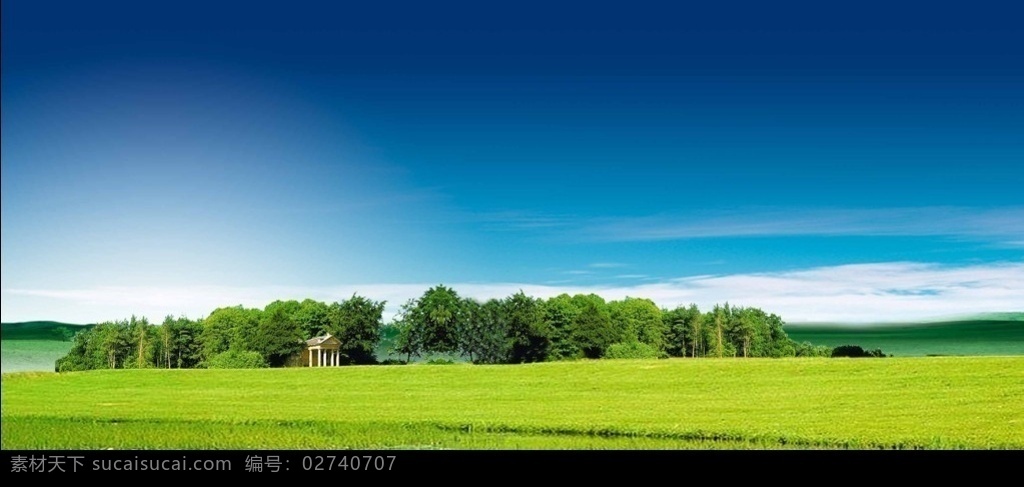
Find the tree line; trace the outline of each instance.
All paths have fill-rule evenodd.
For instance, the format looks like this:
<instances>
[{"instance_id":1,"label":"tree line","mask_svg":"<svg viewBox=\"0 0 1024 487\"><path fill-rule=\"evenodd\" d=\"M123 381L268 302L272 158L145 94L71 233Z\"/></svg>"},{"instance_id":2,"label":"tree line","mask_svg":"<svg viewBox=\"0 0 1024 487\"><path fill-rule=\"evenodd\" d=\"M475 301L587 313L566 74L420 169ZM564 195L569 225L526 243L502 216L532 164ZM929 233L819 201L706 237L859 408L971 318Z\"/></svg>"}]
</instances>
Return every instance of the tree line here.
<instances>
[{"instance_id":1,"label":"tree line","mask_svg":"<svg viewBox=\"0 0 1024 487\"><path fill-rule=\"evenodd\" d=\"M198 368L207 367L246 368L264 366L283 366L297 359L306 339L327 334L337 337L342 342L341 359L343 364L368 364L376 362L375 347L379 340L385 303L354 295L350 299L329 304L309 299L302 301L274 301L261 310L239 306L218 308L205 318L196 320L168 315L160 326L154 326L145 318L133 317L127 320L100 323L75 335L69 353L56 362L56 371L69 371L112 368Z\"/></svg>"},{"instance_id":2,"label":"tree line","mask_svg":"<svg viewBox=\"0 0 1024 487\"><path fill-rule=\"evenodd\" d=\"M58 371L116 368L282 367L296 362L307 338L330 334L340 340L342 364L374 364L383 338L391 344L387 351L407 361L440 355L457 356L474 363L491 364L603 358L832 356L832 348L795 342L786 335L782 318L757 308L717 305L705 312L693 305L664 310L648 299L634 297L610 302L595 294L560 295L545 300L528 296L521 291L505 298L480 301L459 296L455 290L439 284L403 305L393 321L385 325L382 319L385 303L357 295L331 304L309 299L272 302L262 309L238 306L218 308L201 320L167 316L159 327L142 317L103 323L75 335L70 352L55 363Z\"/></svg>"}]
</instances>

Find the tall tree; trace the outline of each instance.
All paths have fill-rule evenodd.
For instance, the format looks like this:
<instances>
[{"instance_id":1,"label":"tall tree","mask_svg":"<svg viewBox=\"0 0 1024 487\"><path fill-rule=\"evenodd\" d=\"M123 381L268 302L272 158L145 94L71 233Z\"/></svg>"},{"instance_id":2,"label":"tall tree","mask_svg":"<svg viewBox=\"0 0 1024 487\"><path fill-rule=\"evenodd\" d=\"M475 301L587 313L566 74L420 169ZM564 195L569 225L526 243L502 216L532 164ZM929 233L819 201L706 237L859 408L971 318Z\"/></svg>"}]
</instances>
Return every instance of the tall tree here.
<instances>
[{"instance_id":1,"label":"tall tree","mask_svg":"<svg viewBox=\"0 0 1024 487\"><path fill-rule=\"evenodd\" d=\"M294 309L286 305L278 305L278 301L267 306L264 311L251 341L251 350L260 353L266 362L272 366L281 366L293 355L302 350L303 335L301 329L291 313Z\"/></svg>"},{"instance_id":2,"label":"tall tree","mask_svg":"<svg viewBox=\"0 0 1024 487\"><path fill-rule=\"evenodd\" d=\"M691 356L696 358L697 354L696 346L700 338L700 325L701 313L695 304L688 307L680 306L670 311L663 311L662 315L665 329L665 350L670 356L681 357Z\"/></svg>"},{"instance_id":3,"label":"tall tree","mask_svg":"<svg viewBox=\"0 0 1024 487\"><path fill-rule=\"evenodd\" d=\"M465 316L461 333L462 353L475 363L492 364L509 362L512 345L509 336L507 320L505 316L506 310L501 301L493 299L481 304L467 298L464 302Z\"/></svg>"},{"instance_id":4,"label":"tall tree","mask_svg":"<svg viewBox=\"0 0 1024 487\"><path fill-rule=\"evenodd\" d=\"M756 334L756 317L745 310L740 310L740 312L734 313L731 317L729 331L730 336L735 346L740 349L743 357L747 358L750 354L752 342Z\"/></svg>"},{"instance_id":5,"label":"tall tree","mask_svg":"<svg viewBox=\"0 0 1024 487\"><path fill-rule=\"evenodd\" d=\"M198 365L202 360L202 354L203 350L200 338L203 332L203 327L202 323L183 317L176 318L168 315L160 327L159 337L163 366L170 368L192 368Z\"/></svg>"},{"instance_id":6,"label":"tall tree","mask_svg":"<svg viewBox=\"0 0 1024 487\"><path fill-rule=\"evenodd\" d=\"M426 291L404 315L403 319L411 329L408 333L408 337L416 337L418 353L453 353L459 351L459 338L458 334L460 327L459 321L462 317L461 308L462 303L457 293L452 289L442 285L438 285Z\"/></svg>"},{"instance_id":7,"label":"tall tree","mask_svg":"<svg viewBox=\"0 0 1024 487\"><path fill-rule=\"evenodd\" d=\"M599 358L603 356L608 346L619 341L620 336L612 325L611 317L602 300L588 299L577 300L574 296L574 301L579 302L581 307L573 323L572 336L575 343L579 348L584 356L588 358Z\"/></svg>"},{"instance_id":8,"label":"tall tree","mask_svg":"<svg viewBox=\"0 0 1024 487\"><path fill-rule=\"evenodd\" d=\"M417 303L415 299L411 299L402 305L399 313L392 322L392 326L397 330L396 336L393 347L389 352L405 356L405 362L410 362L413 356L420 356L422 352L422 339L420 335L421 328L415 326L413 316L417 312Z\"/></svg>"},{"instance_id":9,"label":"tall tree","mask_svg":"<svg viewBox=\"0 0 1024 487\"><path fill-rule=\"evenodd\" d=\"M484 325L482 306L476 300L469 298L462 298L461 309L462 316L458 321L459 329L457 334L459 338L459 350L461 354L469 358L470 362L475 362L479 355L481 345L484 339L483 334L483 323Z\"/></svg>"},{"instance_id":10,"label":"tall tree","mask_svg":"<svg viewBox=\"0 0 1024 487\"><path fill-rule=\"evenodd\" d=\"M703 357L706 353L706 343L704 321L704 316L695 304L693 304L687 309L686 328L691 340L691 357Z\"/></svg>"},{"instance_id":11,"label":"tall tree","mask_svg":"<svg viewBox=\"0 0 1024 487\"><path fill-rule=\"evenodd\" d=\"M579 314L579 310L568 293L549 298L544 304L544 319L551 332L551 338L550 357L555 360L577 358L583 353L572 337L573 324Z\"/></svg>"},{"instance_id":12,"label":"tall tree","mask_svg":"<svg viewBox=\"0 0 1024 487\"><path fill-rule=\"evenodd\" d=\"M123 368L131 356L132 340L128 326L128 320L117 322L106 322L98 325L93 329L96 334L95 347L93 351L95 357L94 362L98 364L98 368L107 368L112 369Z\"/></svg>"},{"instance_id":13,"label":"tall tree","mask_svg":"<svg viewBox=\"0 0 1024 487\"><path fill-rule=\"evenodd\" d=\"M131 340L131 344L133 355L130 361L124 364L125 367L136 368L146 368L151 366L153 361L152 328L149 323L147 317L137 318L133 315L129 321L127 333Z\"/></svg>"},{"instance_id":14,"label":"tall tree","mask_svg":"<svg viewBox=\"0 0 1024 487\"><path fill-rule=\"evenodd\" d=\"M160 327L159 335L161 354L161 365L165 368L170 369L172 364L171 359L173 354L174 342L177 334L176 325L176 321L173 316L167 315Z\"/></svg>"},{"instance_id":15,"label":"tall tree","mask_svg":"<svg viewBox=\"0 0 1024 487\"><path fill-rule=\"evenodd\" d=\"M725 343L724 330L728 321L728 314L729 306L727 302L724 306L719 305L715 305L712 311L716 343L715 348L716 356L720 358L724 356L724 347Z\"/></svg>"},{"instance_id":16,"label":"tall tree","mask_svg":"<svg viewBox=\"0 0 1024 487\"><path fill-rule=\"evenodd\" d=\"M511 343L511 350L509 359L511 363L537 362L546 360L550 343L551 332L543 318L543 309L540 301L520 291L503 301L507 323L508 337Z\"/></svg>"},{"instance_id":17,"label":"tall tree","mask_svg":"<svg viewBox=\"0 0 1024 487\"><path fill-rule=\"evenodd\" d=\"M382 315L386 303L382 301L374 301L354 294L350 299L337 303L332 304L328 309L326 330L341 342L340 350L344 363L353 364L369 364L376 363L375 349L381 337Z\"/></svg>"}]
</instances>

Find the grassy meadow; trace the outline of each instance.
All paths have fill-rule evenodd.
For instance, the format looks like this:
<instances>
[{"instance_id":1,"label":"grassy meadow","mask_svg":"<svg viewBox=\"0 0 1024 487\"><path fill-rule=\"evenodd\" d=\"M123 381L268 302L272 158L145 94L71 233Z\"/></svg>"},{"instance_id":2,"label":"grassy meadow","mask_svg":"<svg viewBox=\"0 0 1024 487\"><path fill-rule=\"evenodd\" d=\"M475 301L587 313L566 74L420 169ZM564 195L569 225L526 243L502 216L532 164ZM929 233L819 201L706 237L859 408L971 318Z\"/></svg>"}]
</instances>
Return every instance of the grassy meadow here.
<instances>
[{"instance_id":1,"label":"grassy meadow","mask_svg":"<svg viewBox=\"0 0 1024 487\"><path fill-rule=\"evenodd\" d=\"M879 359L682 359L639 361L612 360L489 366L467 365L355 366L329 369L189 370L106 370L70 373L21 373L2 376L2 447L6 449L97 448L207 449L212 448L950 448L1024 448L1024 357L924 357Z\"/></svg>"}]
</instances>

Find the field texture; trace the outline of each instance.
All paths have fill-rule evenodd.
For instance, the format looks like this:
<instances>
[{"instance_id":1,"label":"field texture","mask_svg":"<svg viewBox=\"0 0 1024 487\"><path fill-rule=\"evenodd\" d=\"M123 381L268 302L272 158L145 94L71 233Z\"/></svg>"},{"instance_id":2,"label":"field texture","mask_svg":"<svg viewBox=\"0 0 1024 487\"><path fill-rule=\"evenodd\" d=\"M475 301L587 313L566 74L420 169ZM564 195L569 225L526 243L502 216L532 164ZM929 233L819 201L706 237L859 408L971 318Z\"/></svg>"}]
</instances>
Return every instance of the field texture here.
<instances>
[{"instance_id":1,"label":"field texture","mask_svg":"<svg viewBox=\"0 0 1024 487\"><path fill-rule=\"evenodd\" d=\"M62 374L28 373L5 375L2 382L2 448L39 448L801 448L1024 448L1024 357L937 357L897 359L727 359L639 361L594 361L506 366L436 365L349 367L328 369L198 370L120 370Z\"/></svg>"}]
</instances>

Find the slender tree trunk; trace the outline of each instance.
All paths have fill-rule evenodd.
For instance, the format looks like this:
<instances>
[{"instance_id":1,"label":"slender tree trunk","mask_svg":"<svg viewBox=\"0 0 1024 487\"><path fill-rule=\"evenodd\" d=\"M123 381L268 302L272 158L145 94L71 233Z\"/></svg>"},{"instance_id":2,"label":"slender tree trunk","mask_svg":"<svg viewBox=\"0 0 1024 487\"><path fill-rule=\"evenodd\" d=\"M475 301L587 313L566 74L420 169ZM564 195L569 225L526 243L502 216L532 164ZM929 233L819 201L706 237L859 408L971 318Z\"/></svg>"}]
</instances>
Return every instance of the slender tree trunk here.
<instances>
[{"instance_id":1,"label":"slender tree trunk","mask_svg":"<svg viewBox=\"0 0 1024 487\"><path fill-rule=\"evenodd\" d=\"M723 337L721 324L719 322L717 329L717 345L716 347L717 355L719 358L723 357Z\"/></svg>"}]
</instances>

